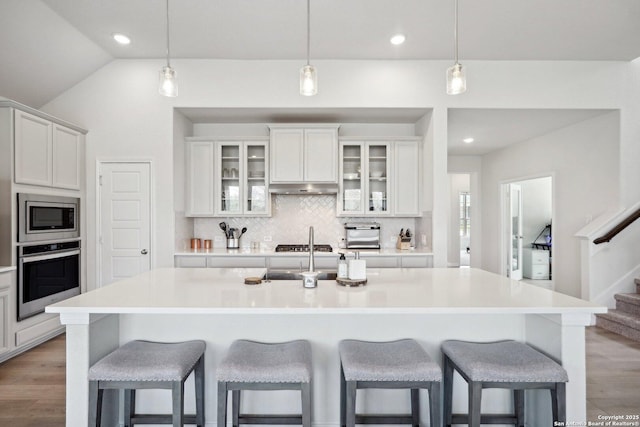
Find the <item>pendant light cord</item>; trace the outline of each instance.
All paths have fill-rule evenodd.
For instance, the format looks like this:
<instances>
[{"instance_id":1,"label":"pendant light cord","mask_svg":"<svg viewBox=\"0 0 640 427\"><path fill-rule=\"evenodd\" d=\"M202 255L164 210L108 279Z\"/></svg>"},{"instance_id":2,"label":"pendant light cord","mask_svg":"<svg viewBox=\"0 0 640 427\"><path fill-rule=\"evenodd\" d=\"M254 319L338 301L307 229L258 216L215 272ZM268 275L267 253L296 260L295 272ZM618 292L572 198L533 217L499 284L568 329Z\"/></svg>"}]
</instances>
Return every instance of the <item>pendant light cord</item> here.
<instances>
[{"instance_id":1,"label":"pendant light cord","mask_svg":"<svg viewBox=\"0 0 640 427\"><path fill-rule=\"evenodd\" d=\"M167 50L166 48L167 56L167 66L170 67L170 40L169 27L170 29L169 22L169 0L166 0L166 34Z\"/></svg>"},{"instance_id":2,"label":"pendant light cord","mask_svg":"<svg viewBox=\"0 0 640 427\"><path fill-rule=\"evenodd\" d=\"M455 64L458 64L458 0L455 0L455 8L454 29L454 48Z\"/></svg>"},{"instance_id":3,"label":"pendant light cord","mask_svg":"<svg viewBox=\"0 0 640 427\"><path fill-rule=\"evenodd\" d=\"M307 0L307 66L309 65L310 61L310 0Z\"/></svg>"}]
</instances>

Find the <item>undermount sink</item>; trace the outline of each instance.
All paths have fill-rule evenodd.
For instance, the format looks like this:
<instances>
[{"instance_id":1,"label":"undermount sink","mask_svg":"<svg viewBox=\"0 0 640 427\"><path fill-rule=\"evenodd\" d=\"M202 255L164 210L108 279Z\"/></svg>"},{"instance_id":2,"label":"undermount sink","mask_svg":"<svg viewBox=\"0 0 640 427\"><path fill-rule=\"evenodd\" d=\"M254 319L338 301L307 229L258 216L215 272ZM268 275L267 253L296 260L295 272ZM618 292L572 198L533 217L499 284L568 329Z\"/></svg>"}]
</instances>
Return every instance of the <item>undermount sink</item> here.
<instances>
[{"instance_id":1,"label":"undermount sink","mask_svg":"<svg viewBox=\"0 0 640 427\"><path fill-rule=\"evenodd\" d=\"M302 272L289 270L268 270L261 279L266 280L302 280L303 278ZM337 271L317 271L318 275L317 280L335 280L337 277Z\"/></svg>"}]
</instances>

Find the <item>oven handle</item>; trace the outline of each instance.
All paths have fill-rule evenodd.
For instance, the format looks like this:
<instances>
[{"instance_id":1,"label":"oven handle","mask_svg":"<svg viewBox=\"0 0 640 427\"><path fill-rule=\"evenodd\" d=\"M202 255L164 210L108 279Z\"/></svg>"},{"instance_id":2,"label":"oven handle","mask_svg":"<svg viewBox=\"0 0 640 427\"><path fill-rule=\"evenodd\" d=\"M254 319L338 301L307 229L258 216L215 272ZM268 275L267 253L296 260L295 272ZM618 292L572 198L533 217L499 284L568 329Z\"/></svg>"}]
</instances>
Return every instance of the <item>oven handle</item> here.
<instances>
[{"instance_id":1,"label":"oven handle","mask_svg":"<svg viewBox=\"0 0 640 427\"><path fill-rule=\"evenodd\" d=\"M80 250L75 250L71 251L66 251L60 252L53 254L40 255L32 256L24 256L21 258L21 262L26 264L27 263L55 259L60 258L77 255L80 255Z\"/></svg>"}]
</instances>

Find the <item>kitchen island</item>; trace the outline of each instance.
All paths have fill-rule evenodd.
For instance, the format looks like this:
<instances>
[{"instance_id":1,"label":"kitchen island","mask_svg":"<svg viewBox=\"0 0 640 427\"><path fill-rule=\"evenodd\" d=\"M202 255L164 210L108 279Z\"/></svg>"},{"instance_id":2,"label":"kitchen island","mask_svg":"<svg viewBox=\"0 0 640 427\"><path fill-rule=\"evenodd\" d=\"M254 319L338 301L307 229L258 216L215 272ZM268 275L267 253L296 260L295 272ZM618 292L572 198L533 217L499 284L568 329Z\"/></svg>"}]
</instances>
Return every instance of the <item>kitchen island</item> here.
<instances>
[{"instance_id":1,"label":"kitchen island","mask_svg":"<svg viewBox=\"0 0 640 427\"><path fill-rule=\"evenodd\" d=\"M266 341L282 341L304 338L312 342L314 365L314 404L313 423L317 425L338 425L339 367L337 344L342 339L388 340L414 337L436 361L441 362L440 344L447 339L486 341L513 339L526 342L560 361L570 375L567 390L567 420L577 422L586 420L585 328L593 314L607 311L604 307L477 269L367 269L368 283L365 287L345 288L332 281L320 281L316 289L304 289L300 281L273 281L252 286L243 284L243 277L263 275L265 269L167 268L147 272L47 307L47 312L60 314L61 321L67 328L67 427L85 425L87 418L87 372L90 365L121 344L133 339L168 341L202 339L206 341L206 425L214 425L216 418L216 396L215 369L231 342L238 338ZM243 406L250 412L266 411L285 412L299 410L299 398L287 392L263 394L243 394ZM387 390L366 390L358 403L371 410L397 412L408 408L408 395ZM552 426L548 392L527 391L528 426ZM165 391L146 391L139 392L138 411L170 411L170 396ZM507 412L510 408L509 393L499 390L484 392L483 409L490 412ZM466 411L466 389L462 380L456 376L454 390L454 412ZM186 386L186 410L193 410L192 378ZM115 405L115 399L110 396L105 404ZM113 425L114 420L106 420L105 425Z\"/></svg>"}]
</instances>

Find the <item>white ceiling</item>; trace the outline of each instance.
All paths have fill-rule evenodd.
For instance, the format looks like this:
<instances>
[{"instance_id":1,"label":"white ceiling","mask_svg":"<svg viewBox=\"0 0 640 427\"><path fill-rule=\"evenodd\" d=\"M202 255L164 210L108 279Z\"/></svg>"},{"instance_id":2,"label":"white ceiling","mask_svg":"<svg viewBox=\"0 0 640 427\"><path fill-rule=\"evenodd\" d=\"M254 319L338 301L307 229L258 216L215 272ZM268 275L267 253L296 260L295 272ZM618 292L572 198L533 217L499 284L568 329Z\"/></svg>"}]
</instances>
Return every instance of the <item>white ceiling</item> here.
<instances>
[{"instance_id":1,"label":"white ceiling","mask_svg":"<svg viewBox=\"0 0 640 427\"><path fill-rule=\"evenodd\" d=\"M0 95L37 108L45 104L115 58L163 58L165 54L165 0L0 0ZM640 0L460 0L460 60L469 60L605 60L628 61L640 57ZM453 0L311 0L311 59L451 59L453 51ZM306 0L170 0L172 58L304 59L306 54ZM530 138L599 113L592 111L510 110L511 118L507 121L503 110L456 110L451 113L452 126L449 130L452 153L478 154L489 146L459 147L456 139L474 126L477 137L498 145ZM293 111L279 111L277 117L265 111L244 112L248 115L270 114L272 120L329 121L333 118L350 118L354 121L370 116L391 123L412 123L427 110L420 109L341 110L308 111L301 115ZM130 46L118 46L111 38L113 32L123 32L133 39ZM392 46L388 39L396 32L403 32L408 39L403 46ZM186 114L212 118L210 111L194 109Z\"/></svg>"}]
</instances>

